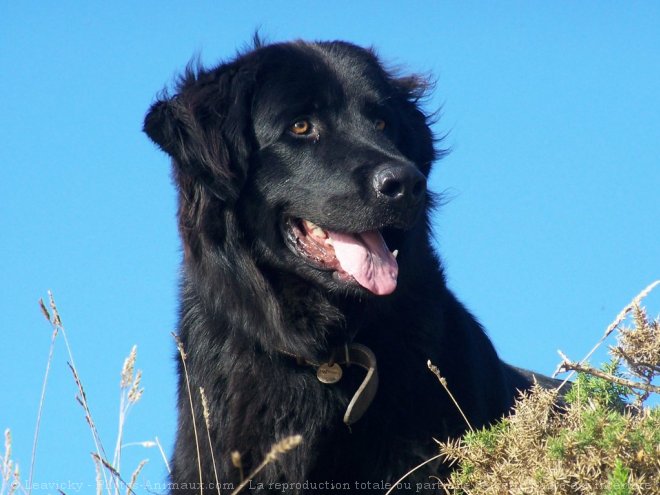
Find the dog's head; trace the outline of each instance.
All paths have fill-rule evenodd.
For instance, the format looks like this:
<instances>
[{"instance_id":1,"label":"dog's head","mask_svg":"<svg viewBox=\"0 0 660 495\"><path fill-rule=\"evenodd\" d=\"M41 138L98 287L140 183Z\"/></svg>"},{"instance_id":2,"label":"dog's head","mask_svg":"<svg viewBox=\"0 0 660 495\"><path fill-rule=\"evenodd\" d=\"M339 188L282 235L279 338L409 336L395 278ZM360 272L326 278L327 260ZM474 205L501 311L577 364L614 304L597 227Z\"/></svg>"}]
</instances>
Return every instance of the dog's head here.
<instances>
[{"instance_id":1,"label":"dog's head","mask_svg":"<svg viewBox=\"0 0 660 495\"><path fill-rule=\"evenodd\" d=\"M176 180L180 190L180 225L187 257L198 257L205 242L220 250L239 244L250 251L259 267L292 273L330 289L344 289L359 293L389 294L395 290L398 268L395 251L406 249L405 233L424 222L423 212L428 203L426 181L435 153L427 118L416 104L426 85L421 77L396 77L386 71L371 51L343 42L315 43L296 42L259 47L213 69L188 70L179 83L174 96L162 98L152 106L145 120L145 133L173 158Z\"/></svg>"}]
</instances>

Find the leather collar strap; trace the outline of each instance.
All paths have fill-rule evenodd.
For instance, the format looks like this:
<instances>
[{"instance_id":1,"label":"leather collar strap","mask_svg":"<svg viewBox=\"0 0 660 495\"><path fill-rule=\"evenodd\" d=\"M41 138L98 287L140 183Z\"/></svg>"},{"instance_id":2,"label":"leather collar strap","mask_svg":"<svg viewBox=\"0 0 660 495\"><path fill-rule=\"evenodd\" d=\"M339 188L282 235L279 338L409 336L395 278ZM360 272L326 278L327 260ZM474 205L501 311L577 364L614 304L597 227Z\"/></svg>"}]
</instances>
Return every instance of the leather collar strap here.
<instances>
[{"instance_id":1,"label":"leather collar strap","mask_svg":"<svg viewBox=\"0 0 660 495\"><path fill-rule=\"evenodd\" d=\"M369 407L374 398L377 391L379 378L378 375L376 358L372 351L366 346L359 344L352 344L348 346L348 355L351 362L347 364L353 363L365 369L367 373L348 405L343 419L344 423L350 426L361 418Z\"/></svg>"},{"instance_id":2,"label":"leather collar strap","mask_svg":"<svg viewBox=\"0 0 660 495\"><path fill-rule=\"evenodd\" d=\"M366 375L350 401L343 418L344 423L349 426L358 421L364 414L371 404L377 391L379 382L376 358L372 351L366 346L353 343L337 349L333 353L333 358L327 363L315 363L285 351L279 351L295 358L299 364L310 365L317 369L317 376L321 382L331 385L340 381L342 373L341 368L337 369L341 365L348 367L355 364L366 370ZM333 369L329 380L323 380L320 372L329 369Z\"/></svg>"}]
</instances>

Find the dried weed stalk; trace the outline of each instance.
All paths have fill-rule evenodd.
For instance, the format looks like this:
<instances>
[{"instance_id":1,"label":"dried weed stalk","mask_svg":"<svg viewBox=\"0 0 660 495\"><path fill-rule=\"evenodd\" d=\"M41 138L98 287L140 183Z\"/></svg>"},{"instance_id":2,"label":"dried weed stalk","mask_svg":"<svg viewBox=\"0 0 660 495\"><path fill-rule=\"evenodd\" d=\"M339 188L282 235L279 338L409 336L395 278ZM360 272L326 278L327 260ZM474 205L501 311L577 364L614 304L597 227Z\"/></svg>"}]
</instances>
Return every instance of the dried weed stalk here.
<instances>
[{"instance_id":1,"label":"dried weed stalk","mask_svg":"<svg viewBox=\"0 0 660 495\"><path fill-rule=\"evenodd\" d=\"M618 345L610 347L610 353L614 360L612 365L613 369L618 371L619 364L623 364L626 368L622 375L593 368L586 361L587 357L577 363L572 361L559 351L562 360L557 371L564 371L579 372L598 377L626 388L626 392L636 397L634 405L637 409L641 410L645 401L651 393L660 393L660 388L652 383L655 377L660 375L660 322L656 320L650 320L645 308L640 305L642 301L660 282L656 281L648 286L641 292L625 307L608 327L603 337L599 342L599 346L614 330L618 330ZM630 319L632 324L624 324Z\"/></svg>"},{"instance_id":2,"label":"dried weed stalk","mask_svg":"<svg viewBox=\"0 0 660 495\"><path fill-rule=\"evenodd\" d=\"M177 346L183 368L186 382L188 397L195 441L199 476L199 484L201 492L203 493L203 483L202 466L201 464L202 460L200 452L200 446L196 422L196 416L193 401L193 396L191 391L190 380L186 362L188 358L181 340L174 332L172 334Z\"/></svg>"},{"instance_id":3,"label":"dried weed stalk","mask_svg":"<svg viewBox=\"0 0 660 495\"><path fill-rule=\"evenodd\" d=\"M440 383L447 393L461 415L463 419L468 427L470 431L474 431L474 429L469 421L467 417L452 393L451 392L448 386L448 383L445 377L441 376L440 372L438 367L429 360L427 362L427 366L431 372L435 375Z\"/></svg>"},{"instance_id":4,"label":"dried weed stalk","mask_svg":"<svg viewBox=\"0 0 660 495\"><path fill-rule=\"evenodd\" d=\"M135 364L137 357L137 346L133 346L122 367L120 382L120 403L119 410L118 429L113 460L112 464L115 470L120 471L122 448L124 426L129 412L133 405L137 403L143 394L143 390L140 386L142 375L141 369L135 372Z\"/></svg>"},{"instance_id":5,"label":"dried weed stalk","mask_svg":"<svg viewBox=\"0 0 660 495\"><path fill-rule=\"evenodd\" d=\"M13 495L18 492L27 495L27 493L21 483L19 465L12 460L12 438L10 430L6 429L4 433L4 453L0 455L0 495Z\"/></svg>"},{"instance_id":6,"label":"dried weed stalk","mask_svg":"<svg viewBox=\"0 0 660 495\"><path fill-rule=\"evenodd\" d=\"M217 470L215 456L214 451L215 449L211 439L211 427L210 412L206 395L203 387L200 387L199 390L202 404L204 421L206 428L208 444L214 473L215 483L217 490L218 495L221 495L221 490Z\"/></svg>"},{"instance_id":7,"label":"dried weed stalk","mask_svg":"<svg viewBox=\"0 0 660 495\"><path fill-rule=\"evenodd\" d=\"M53 336L61 334L65 344L69 359L68 365L71 371L78 390L77 401L83 408L85 414L85 418L92 434L93 440L95 446L96 454L99 458L106 459L105 451L92 416L83 385L78 373L72 351L52 292L48 290L49 304L53 315L49 312L42 300L40 300L40 307L42 312L49 322L53 330ZM109 480L107 474L104 469L103 474L105 485L110 490L110 482L112 482L118 491L118 485L111 475ZM35 441L38 436L38 428L35 434ZM36 442L33 449L36 450Z\"/></svg>"},{"instance_id":8,"label":"dried weed stalk","mask_svg":"<svg viewBox=\"0 0 660 495\"><path fill-rule=\"evenodd\" d=\"M263 461L232 491L230 495L235 495L245 488L250 481L269 464L276 461L280 456L296 448L302 441L302 435L295 435L287 437L272 445L271 449L266 455Z\"/></svg>"},{"instance_id":9,"label":"dried weed stalk","mask_svg":"<svg viewBox=\"0 0 660 495\"><path fill-rule=\"evenodd\" d=\"M51 366L56 338L61 335L66 347L69 359L67 364L71 372L78 391L76 399L83 409L86 421L92 434L95 450L92 455L96 471L96 493L100 495L105 490L108 495L119 495L122 486L126 488L126 494L134 493L133 488L138 476L146 461L142 461L137 467L133 473L130 484L125 483L120 474L120 465L124 425L129 411L141 398L143 390L140 386L142 374L140 370L135 371L135 364L137 357L137 348L133 347L122 368L120 383L120 400L119 425L113 462L108 461L102 441L93 418L85 389L75 362L63 323L52 293L48 291L48 308L43 299L39 301L40 310L51 326L52 330L51 343L41 393L34 436L27 492L18 484L7 493L12 494L17 487L27 495L31 493L33 475L42 413L45 400L47 384ZM0 495L4 495L5 465L3 462L3 488ZM137 442L141 444L158 444L153 442ZM18 483L18 471L16 467L15 478ZM8 458L4 456L3 461Z\"/></svg>"},{"instance_id":10,"label":"dried weed stalk","mask_svg":"<svg viewBox=\"0 0 660 495\"><path fill-rule=\"evenodd\" d=\"M57 321L61 323L51 292L49 292L52 307L55 306L55 314L57 319L51 319L51 315L42 299L39 300L40 309L45 317L51 324L53 330L51 336L51 341L42 386L38 409L34 436L31 455L30 468L28 478L28 487L31 487L33 478L36 459L36 454L40 429L42 415L45 399L49 374L54 353L55 343L59 330L59 326L54 324Z\"/></svg>"}]
</instances>

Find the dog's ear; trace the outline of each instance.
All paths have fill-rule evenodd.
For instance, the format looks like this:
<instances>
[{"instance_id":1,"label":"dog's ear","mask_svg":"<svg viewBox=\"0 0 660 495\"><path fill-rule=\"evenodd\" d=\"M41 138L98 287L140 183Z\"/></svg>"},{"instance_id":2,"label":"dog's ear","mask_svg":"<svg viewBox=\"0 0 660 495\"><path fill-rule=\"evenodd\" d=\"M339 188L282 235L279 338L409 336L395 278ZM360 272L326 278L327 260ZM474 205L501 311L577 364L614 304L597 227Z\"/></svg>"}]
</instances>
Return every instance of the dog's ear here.
<instances>
[{"instance_id":1,"label":"dog's ear","mask_svg":"<svg viewBox=\"0 0 660 495\"><path fill-rule=\"evenodd\" d=\"M174 156L176 147L174 141L175 137L180 134L177 128L178 120L175 114L171 100L164 99L158 101L151 106L145 118L144 123L143 130L153 142L154 142L164 151Z\"/></svg>"},{"instance_id":2,"label":"dog's ear","mask_svg":"<svg viewBox=\"0 0 660 495\"><path fill-rule=\"evenodd\" d=\"M190 68L181 80L176 94L171 97L162 97L152 105L145 118L143 130L158 146L172 157L175 169L175 176L181 188L182 183L203 185L215 196L225 202L231 202L237 198L247 170L250 133L249 117L250 105L248 90L241 78L235 77L235 72L220 67L212 71L193 72Z\"/></svg>"}]
</instances>

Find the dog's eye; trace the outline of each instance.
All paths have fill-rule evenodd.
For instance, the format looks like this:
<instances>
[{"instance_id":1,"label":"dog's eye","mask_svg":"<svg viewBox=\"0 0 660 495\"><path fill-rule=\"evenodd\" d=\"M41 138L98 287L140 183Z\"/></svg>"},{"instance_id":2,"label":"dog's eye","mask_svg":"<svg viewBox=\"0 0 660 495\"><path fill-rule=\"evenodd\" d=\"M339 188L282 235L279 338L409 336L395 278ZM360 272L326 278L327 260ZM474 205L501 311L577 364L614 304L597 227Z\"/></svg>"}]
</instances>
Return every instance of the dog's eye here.
<instances>
[{"instance_id":1,"label":"dog's eye","mask_svg":"<svg viewBox=\"0 0 660 495\"><path fill-rule=\"evenodd\" d=\"M386 123L385 120L381 119L378 119L374 120L374 126L376 130L380 131L384 131L386 127Z\"/></svg>"},{"instance_id":2,"label":"dog's eye","mask_svg":"<svg viewBox=\"0 0 660 495\"><path fill-rule=\"evenodd\" d=\"M310 133L312 129L312 126L309 120L303 119L299 119L289 126L289 131L294 134L300 136L306 135Z\"/></svg>"}]
</instances>

